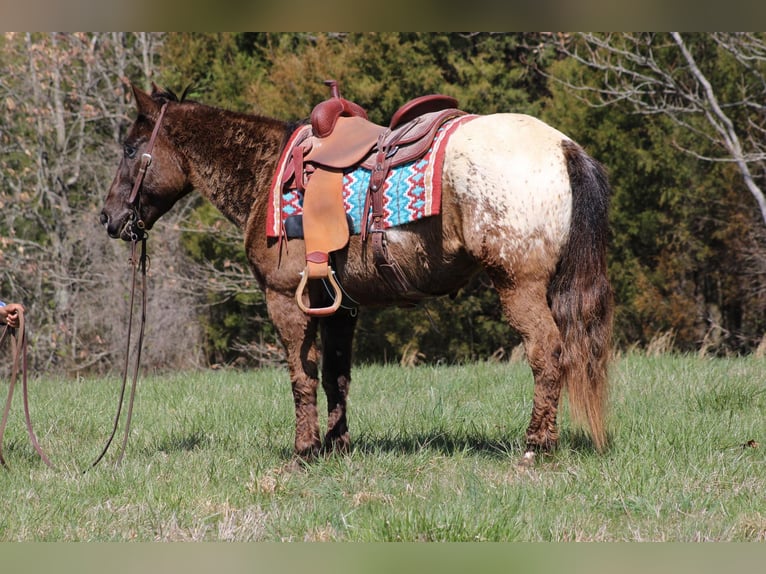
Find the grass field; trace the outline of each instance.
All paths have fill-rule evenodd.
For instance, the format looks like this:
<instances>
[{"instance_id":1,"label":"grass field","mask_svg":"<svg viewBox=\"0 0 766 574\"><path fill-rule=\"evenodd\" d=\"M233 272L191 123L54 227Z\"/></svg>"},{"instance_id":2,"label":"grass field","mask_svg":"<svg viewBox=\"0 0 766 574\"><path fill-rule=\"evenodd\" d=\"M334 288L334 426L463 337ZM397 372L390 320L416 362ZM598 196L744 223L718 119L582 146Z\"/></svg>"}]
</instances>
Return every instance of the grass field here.
<instances>
[{"instance_id":1,"label":"grass field","mask_svg":"<svg viewBox=\"0 0 766 574\"><path fill-rule=\"evenodd\" d=\"M123 466L113 467L120 437L101 466L82 474L100 450L110 428L118 390L119 380L31 380L31 404L38 437L57 468L49 470L36 456L26 436L19 390L5 437L4 452L11 469L0 471L0 541L169 541L174 540L241 541L766 541L766 361L753 358L713 359L679 356L647 357L629 354L614 363L610 418L612 448L603 456L593 452L583 434L571 427L566 407L561 413L561 448L528 471L517 468L531 407L532 383L528 367L522 363L410 368L371 366L356 368L349 401L353 450L348 456L323 459L298 472L287 471L293 440L293 404L286 373L275 369L251 372L217 371L142 377L139 387L131 437Z\"/></svg>"}]
</instances>

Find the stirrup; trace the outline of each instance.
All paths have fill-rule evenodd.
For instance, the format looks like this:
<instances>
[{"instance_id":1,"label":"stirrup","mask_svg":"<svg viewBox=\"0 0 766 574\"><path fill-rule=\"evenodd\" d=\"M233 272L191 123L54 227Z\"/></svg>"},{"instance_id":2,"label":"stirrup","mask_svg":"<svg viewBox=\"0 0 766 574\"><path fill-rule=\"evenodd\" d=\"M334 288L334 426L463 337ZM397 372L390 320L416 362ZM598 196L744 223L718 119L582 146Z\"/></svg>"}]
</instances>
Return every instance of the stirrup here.
<instances>
[{"instance_id":1,"label":"stirrup","mask_svg":"<svg viewBox=\"0 0 766 574\"><path fill-rule=\"evenodd\" d=\"M327 278L334 291L334 300L331 306L318 308L309 308L304 305L302 299L302 295L307 284L309 273L308 265L301 274L302 278L297 288L295 296L296 302L299 308L305 313L310 316L327 316L336 312L340 307L342 300L342 291L335 278L335 271L329 266Z\"/></svg>"}]
</instances>

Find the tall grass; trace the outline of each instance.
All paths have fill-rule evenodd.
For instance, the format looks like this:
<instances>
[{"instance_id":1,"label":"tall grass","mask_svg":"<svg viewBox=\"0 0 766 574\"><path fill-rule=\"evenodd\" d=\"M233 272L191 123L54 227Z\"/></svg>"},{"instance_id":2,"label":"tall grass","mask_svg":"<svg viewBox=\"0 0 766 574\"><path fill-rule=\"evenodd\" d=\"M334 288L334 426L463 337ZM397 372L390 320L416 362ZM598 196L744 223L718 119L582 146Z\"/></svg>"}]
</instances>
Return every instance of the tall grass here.
<instances>
[{"instance_id":1,"label":"tall grass","mask_svg":"<svg viewBox=\"0 0 766 574\"><path fill-rule=\"evenodd\" d=\"M287 374L279 370L240 372L215 371L144 377L140 383L128 452L121 468L113 468L118 444L100 466L83 473L101 448L112 423L118 380L32 380L31 405L41 443L57 466L51 471L37 458L25 434L20 396L15 402L4 445L10 470L0 470L0 540L63 541L185 540L348 541L440 541L711 540L734 541L766 540L766 363L754 358L714 359L674 356L644 357L628 355L613 368L610 417L611 447L604 455L595 454L584 434L570 426L567 408L562 408L560 448L528 471L516 467L531 409L532 379L526 364L481 364L456 367L360 367L354 371L350 400L352 453L320 460L297 472L288 468L293 440L293 407Z\"/></svg>"}]
</instances>

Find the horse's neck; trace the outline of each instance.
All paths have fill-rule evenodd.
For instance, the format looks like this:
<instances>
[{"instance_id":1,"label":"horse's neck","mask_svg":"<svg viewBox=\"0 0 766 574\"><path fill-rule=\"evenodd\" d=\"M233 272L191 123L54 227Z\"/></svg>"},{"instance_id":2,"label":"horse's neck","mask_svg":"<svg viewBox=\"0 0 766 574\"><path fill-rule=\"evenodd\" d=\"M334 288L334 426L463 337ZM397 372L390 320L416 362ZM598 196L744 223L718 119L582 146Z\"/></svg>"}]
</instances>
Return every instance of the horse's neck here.
<instances>
[{"instance_id":1,"label":"horse's neck","mask_svg":"<svg viewBox=\"0 0 766 574\"><path fill-rule=\"evenodd\" d=\"M230 220L243 230L253 208L259 204L265 210L268 191L276 165L288 131L288 124L273 119L234 113L204 106L200 106L188 116L184 130L192 136L187 146L186 155L190 162L192 183L196 189L206 197ZM263 196L263 201L256 201Z\"/></svg>"}]
</instances>

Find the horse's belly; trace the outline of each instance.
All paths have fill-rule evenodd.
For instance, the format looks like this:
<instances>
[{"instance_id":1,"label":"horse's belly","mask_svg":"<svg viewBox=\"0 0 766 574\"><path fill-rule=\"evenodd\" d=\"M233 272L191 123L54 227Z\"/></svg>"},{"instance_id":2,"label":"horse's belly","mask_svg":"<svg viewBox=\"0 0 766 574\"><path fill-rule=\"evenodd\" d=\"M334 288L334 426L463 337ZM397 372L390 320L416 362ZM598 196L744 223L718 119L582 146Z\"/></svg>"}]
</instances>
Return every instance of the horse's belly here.
<instances>
[{"instance_id":1,"label":"horse's belly","mask_svg":"<svg viewBox=\"0 0 766 574\"><path fill-rule=\"evenodd\" d=\"M420 293L415 299L454 293L467 283L480 269L478 263L465 249L460 238L446 229L441 216L433 216L403 226L386 229L386 242L391 259L401 268L404 276L413 289ZM348 249L335 255L340 279L352 298L363 304L394 304L401 301L401 296L387 287L375 265L369 238L366 244L362 245L358 236L353 236Z\"/></svg>"},{"instance_id":2,"label":"horse's belly","mask_svg":"<svg viewBox=\"0 0 766 574\"><path fill-rule=\"evenodd\" d=\"M568 234L571 214L571 189L561 142L570 140L565 135L537 119L522 114L497 114L478 118L460 127L451 138L445 155L444 178L460 210L465 243L475 251L494 250L503 260L521 254L557 255Z\"/></svg>"}]
</instances>

